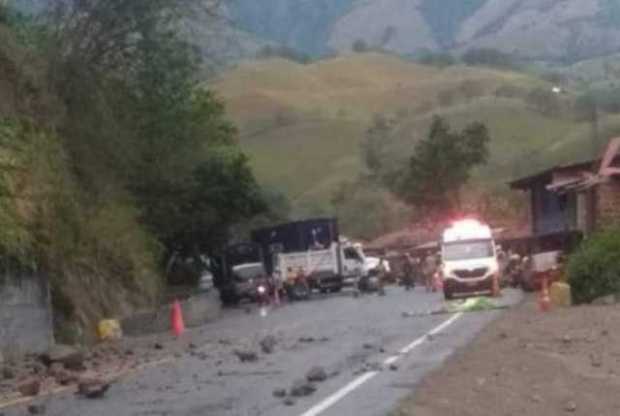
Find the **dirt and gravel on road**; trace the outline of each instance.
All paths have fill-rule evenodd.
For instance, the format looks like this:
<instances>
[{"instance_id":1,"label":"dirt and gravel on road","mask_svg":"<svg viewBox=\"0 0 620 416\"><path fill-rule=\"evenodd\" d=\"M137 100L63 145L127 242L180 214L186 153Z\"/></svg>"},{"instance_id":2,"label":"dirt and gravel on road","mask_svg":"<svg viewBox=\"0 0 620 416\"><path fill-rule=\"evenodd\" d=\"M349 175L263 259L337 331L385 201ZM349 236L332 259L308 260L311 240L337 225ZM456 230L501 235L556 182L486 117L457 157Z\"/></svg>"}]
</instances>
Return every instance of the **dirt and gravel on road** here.
<instances>
[{"instance_id":1,"label":"dirt and gravel on road","mask_svg":"<svg viewBox=\"0 0 620 416\"><path fill-rule=\"evenodd\" d=\"M555 310L546 314L538 312L534 297L510 311L491 325L469 346L449 360L442 368L426 377L413 396L402 402L394 416L438 416L569 415L608 416L620 414L620 310L620 306L584 306Z\"/></svg>"}]
</instances>

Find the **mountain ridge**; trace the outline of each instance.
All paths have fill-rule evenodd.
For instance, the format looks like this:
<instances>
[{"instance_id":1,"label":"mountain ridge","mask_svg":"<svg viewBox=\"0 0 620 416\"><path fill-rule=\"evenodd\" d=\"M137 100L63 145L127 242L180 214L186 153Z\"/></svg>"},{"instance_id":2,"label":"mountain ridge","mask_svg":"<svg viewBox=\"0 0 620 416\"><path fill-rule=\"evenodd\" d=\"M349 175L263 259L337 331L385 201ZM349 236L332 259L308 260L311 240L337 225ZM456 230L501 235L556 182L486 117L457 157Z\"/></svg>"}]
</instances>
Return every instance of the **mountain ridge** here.
<instances>
[{"instance_id":1,"label":"mountain ridge","mask_svg":"<svg viewBox=\"0 0 620 416\"><path fill-rule=\"evenodd\" d=\"M338 0L330 7L325 7L325 0L269 0L261 2L260 13L254 14L248 11L257 9L255 0L235 0L231 16L243 29L309 54L350 51L356 41L361 40L370 47L377 47L403 55L413 55L425 50L460 53L470 48L494 48L525 59L577 61L620 51L620 3L615 0L443 0L444 8L435 0ZM272 16L268 26L264 21L261 30L256 30L258 16ZM313 39L309 44L305 38ZM320 44L324 38L326 43Z\"/></svg>"}]
</instances>

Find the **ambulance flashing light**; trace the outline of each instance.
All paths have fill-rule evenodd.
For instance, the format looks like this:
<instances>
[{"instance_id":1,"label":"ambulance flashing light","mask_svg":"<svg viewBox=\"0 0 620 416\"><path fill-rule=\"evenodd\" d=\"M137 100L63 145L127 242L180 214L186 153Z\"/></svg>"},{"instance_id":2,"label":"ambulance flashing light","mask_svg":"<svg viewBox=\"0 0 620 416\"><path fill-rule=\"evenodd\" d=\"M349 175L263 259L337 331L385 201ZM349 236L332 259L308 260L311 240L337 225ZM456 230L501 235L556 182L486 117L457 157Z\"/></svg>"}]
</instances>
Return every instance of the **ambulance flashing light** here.
<instances>
[{"instance_id":1,"label":"ambulance flashing light","mask_svg":"<svg viewBox=\"0 0 620 416\"><path fill-rule=\"evenodd\" d=\"M443 236L443 242L446 243L468 240L475 240L492 239L492 232L489 226L483 224L476 220L470 219L458 221L452 224L452 226L444 231Z\"/></svg>"}]
</instances>

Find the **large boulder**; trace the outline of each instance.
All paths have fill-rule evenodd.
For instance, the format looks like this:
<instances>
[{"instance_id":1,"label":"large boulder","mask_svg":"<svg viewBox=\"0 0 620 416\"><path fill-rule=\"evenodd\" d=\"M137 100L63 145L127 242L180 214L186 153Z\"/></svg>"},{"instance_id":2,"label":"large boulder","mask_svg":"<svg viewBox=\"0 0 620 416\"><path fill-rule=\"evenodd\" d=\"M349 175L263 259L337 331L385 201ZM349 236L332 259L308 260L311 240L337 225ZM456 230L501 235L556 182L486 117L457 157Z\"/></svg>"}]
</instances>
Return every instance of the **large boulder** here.
<instances>
[{"instance_id":1,"label":"large boulder","mask_svg":"<svg viewBox=\"0 0 620 416\"><path fill-rule=\"evenodd\" d=\"M55 363L59 363L69 370L78 371L83 371L85 368L84 364L85 358L85 354L81 351L71 346L58 344L52 347L45 353L40 356L41 362L49 367Z\"/></svg>"}]
</instances>

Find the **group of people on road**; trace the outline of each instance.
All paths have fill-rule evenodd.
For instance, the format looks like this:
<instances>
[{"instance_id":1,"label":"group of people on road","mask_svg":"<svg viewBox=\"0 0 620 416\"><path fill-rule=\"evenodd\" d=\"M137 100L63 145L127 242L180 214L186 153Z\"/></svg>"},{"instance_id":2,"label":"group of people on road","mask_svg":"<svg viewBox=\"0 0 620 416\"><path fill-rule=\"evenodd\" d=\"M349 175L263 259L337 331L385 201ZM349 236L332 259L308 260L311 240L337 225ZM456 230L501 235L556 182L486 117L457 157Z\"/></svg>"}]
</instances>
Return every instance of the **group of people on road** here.
<instances>
[{"instance_id":1,"label":"group of people on road","mask_svg":"<svg viewBox=\"0 0 620 416\"><path fill-rule=\"evenodd\" d=\"M417 283L423 285L427 292L436 291L437 286L435 280L439 265L438 256L430 254L421 258L415 258L406 252L404 260L402 279L402 283L406 290L411 290Z\"/></svg>"}]
</instances>

